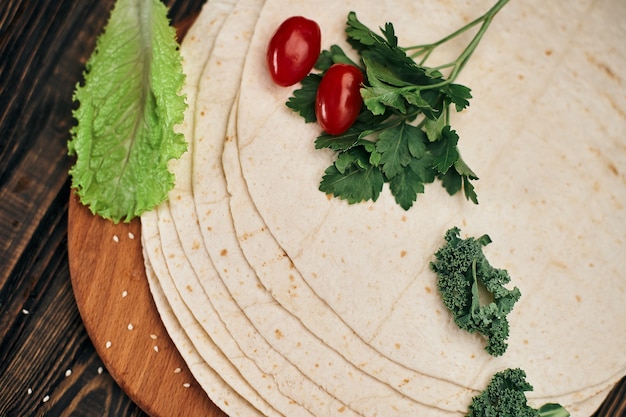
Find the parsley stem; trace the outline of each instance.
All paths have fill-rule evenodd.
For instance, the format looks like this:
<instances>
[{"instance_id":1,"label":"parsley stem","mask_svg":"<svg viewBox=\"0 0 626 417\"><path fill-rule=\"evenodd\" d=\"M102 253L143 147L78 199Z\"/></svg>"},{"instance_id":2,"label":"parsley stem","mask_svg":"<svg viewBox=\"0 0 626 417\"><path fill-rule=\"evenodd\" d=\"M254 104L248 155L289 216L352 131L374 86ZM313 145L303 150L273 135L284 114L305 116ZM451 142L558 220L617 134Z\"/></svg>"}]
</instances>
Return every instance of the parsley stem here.
<instances>
[{"instance_id":1,"label":"parsley stem","mask_svg":"<svg viewBox=\"0 0 626 417\"><path fill-rule=\"evenodd\" d=\"M451 72L447 80L429 87L434 88L443 86L452 83L456 78L478 45L487 29L491 23L495 15L507 4L509 0L499 0L490 10L478 18L440 40L433 43L403 48L406 51L417 50L411 57L414 58L424 55L419 65L423 65L433 51L439 46L462 34L476 25L481 24L481 26L476 34L471 41L455 61L435 67L434 69L442 69L452 67Z\"/></svg>"}]
</instances>

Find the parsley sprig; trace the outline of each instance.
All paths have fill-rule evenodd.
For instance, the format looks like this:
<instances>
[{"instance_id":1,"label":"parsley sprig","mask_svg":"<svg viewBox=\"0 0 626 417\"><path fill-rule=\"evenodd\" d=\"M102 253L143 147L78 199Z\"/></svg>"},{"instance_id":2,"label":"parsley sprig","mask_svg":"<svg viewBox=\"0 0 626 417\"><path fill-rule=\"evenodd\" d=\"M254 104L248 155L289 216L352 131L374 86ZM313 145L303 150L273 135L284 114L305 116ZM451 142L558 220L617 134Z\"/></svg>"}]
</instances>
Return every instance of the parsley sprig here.
<instances>
[{"instance_id":1,"label":"parsley sprig","mask_svg":"<svg viewBox=\"0 0 626 417\"><path fill-rule=\"evenodd\" d=\"M454 82L476 48L495 15L509 0L499 0L488 12L437 42L401 48L392 23L386 23L378 35L360 22L353 11L348 14L346 30L348 44L358 52L359 62L355 62L336 44L321 53L315 67L320 72L309 74L289 99L286 105L302 116L306 122L315 122L315 98L318 86L326 70L335 63L348 63L360 67L366 76L361 91L364 105L354 125L345 133L335 136L323 133L315 141L315 148L336 150L336 160L326 169L319 186L321 191L354 203L371 200L376 202L386 182L396 202L407 211L425 189L425 185L439 179L449 194L453 195L462 190L466 198L478 205L478 199L472 181L479 178L463 160L458 149L459 136L450 124L452 106L457 113L469 106L470 88ZM477 26L477 32L455 61L431 67L425 63L435 49Z\"/></svg>"}]
</instances>

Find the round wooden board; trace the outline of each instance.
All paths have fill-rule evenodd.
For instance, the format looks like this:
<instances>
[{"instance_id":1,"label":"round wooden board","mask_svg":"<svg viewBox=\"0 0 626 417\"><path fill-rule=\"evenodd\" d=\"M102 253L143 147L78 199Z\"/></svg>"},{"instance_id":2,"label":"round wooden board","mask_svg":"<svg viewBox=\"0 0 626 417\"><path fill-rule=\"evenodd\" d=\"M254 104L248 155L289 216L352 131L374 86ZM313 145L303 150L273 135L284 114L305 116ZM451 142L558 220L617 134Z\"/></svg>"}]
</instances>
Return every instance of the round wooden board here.
<instances>
[{"instance_id":1,"label":"round wooden board","mask_svg":"<svg viewBox=\"0 0 626 417\"><path fill-rule=\"evenodd\" d=\"M121 387L145 412L154 417L167 417L180 414L183 403L185 416L225 417L224 413L212 403L206 394L195 380L166 331L150 293L143 262L139 220L117 224L93 215L73 193L69 203L68 222L68 248L71 279L77 305L88 333L98 353L111 375Z\"/></svg>"}]
</instances>

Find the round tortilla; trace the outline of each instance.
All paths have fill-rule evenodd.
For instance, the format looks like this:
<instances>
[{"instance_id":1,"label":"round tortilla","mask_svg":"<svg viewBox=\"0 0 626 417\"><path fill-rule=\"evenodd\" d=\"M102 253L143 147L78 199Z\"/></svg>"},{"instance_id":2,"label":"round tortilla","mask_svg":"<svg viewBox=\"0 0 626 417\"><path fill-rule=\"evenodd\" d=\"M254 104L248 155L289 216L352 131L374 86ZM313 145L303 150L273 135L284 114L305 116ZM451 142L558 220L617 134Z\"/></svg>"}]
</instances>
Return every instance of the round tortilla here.
<instances>
[{"instance_id":1,"label":"round tortilla","mask_svg":"<svg viewBox=\"0 0 626 417\"><path fill-rule=\"evenodd\" d=\"M618 269L626 232L622 217L625 200L623 166L625 149L618 138L624 126L623 101L616 71L624 62L624 54L616 44L624 35L624 6L610 1L570 5L550 3L547 9L543 2L510 3L497 17L483 42L490 48L479 48L460 80L470 79L475 98L469 111L454 118L465 160L482 175L477 187L481 204L475 208L459 197L450 198L439 186L432 185L409 212L401 211L386 193L376 203L351 206L317 192L318 181L331 160L328 153L312 150L317 127L307 126L283 104L291 92L272 86L263 70L264 41L286 14L304 14L322 23L322 33L333 39L342 39L343 17L352 8L371 28L381 24L379 15L395 24L400 40L425 41L422 34L441 32L437 19L427 20L416 29L414 15L381 2L365 6L295 2L281 14L280 3L269 0L263 13L274 7L273 20L260 20L244 74L239 110L238 139L243 173L254 204L275 238L316 294L369 344L390 359L425 374L481 390L494 372L506 366L524 367L536 388L530 398L564 398L570 404L611 385L625 373L623 336L626 324L613 312L620 311L624 294L624 280ZM489 233L495 242L486 249L492 264L508 269L524 295L511 317L510 350L501 358L488 357L479 338L456 329L442 309L429 263L446 230L457 224L469 235ZM433 16L445 16L447 27L457 27L454 17L465 13L447 9L443 1ZM464 14L474 16L491 5L483 2ZM610 291L604 291L587 277L600 276ZM520 118L519 108L531 109L532 119ZM270 259L251 262L256 269L264 266ZM580 344L581 331L589 335L587 343ZM587 195L581 208L581 189Z\"/></svg>"}]
</instances>

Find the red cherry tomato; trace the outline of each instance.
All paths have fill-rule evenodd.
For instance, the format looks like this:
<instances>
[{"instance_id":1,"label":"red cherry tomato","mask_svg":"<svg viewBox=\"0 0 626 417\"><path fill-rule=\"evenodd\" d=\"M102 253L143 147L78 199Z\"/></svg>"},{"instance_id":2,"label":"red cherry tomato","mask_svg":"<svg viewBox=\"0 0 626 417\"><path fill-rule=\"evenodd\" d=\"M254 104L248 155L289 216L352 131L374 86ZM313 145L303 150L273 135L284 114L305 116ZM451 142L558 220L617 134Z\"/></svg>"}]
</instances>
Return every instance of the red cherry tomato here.
<instances>
[{"instance_id":1,"label":"red cherry tomato","mask_svg":"<svg viewBox=\"0 0 626 417\"><path fill-rule=\"evenodd\" d=\"M327 134L336 135L343 133L351 127L360 112L363 102L360 93L360 87L364 80L363 74L360 69L352 65L346 64L333 64L324 75L320 83L316 96L316 115L318 123Z\"/></svg>"},{"instance_id":2,"label":"red cherry tomato","mask_svg":"<svg viewBox=\"0 0 626 417\"><path fill-rule=\"evenodd\" d=\"M293 16L284 21L278 28L270 40L267 51L266 58L270 74L275 83L281 86L290 86L300 81L310 72L318 58L321 48L321 32L319 26L316 22L300 16Z\"/></svg>"}]
</instances>

